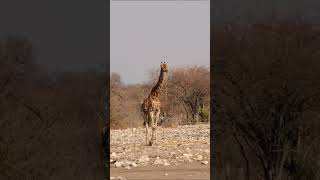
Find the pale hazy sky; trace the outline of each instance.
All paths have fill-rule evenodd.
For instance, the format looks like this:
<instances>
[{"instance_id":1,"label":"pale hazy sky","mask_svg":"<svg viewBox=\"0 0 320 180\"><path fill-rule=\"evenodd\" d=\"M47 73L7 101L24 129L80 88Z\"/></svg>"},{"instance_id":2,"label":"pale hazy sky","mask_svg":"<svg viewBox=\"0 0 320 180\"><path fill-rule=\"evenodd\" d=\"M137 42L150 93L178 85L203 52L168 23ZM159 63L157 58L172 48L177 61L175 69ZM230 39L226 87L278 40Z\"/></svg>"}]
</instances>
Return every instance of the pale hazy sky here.
<instances>
[{"instance_id":1,"label":"pale hazy sky","mask_svg":"<svg viewBox=\"0 0 320 180\"><path fill-rule=\"evenodd\" d=\"M148 72L154 68L159 68L160 63L163 59L161 57L166 56L169 67L176 67L182 65L210 65L209 53L210 49L210 34L209 30L210 18L210 6L209 1L189 2L158 2L127 2L116 2L112 1L111 5L110 26L111 30L110 53L111 57L110 72L116 72L120 74L124 83L139 83L148 80L149 77Z\"/></svg>"}]
</instances>

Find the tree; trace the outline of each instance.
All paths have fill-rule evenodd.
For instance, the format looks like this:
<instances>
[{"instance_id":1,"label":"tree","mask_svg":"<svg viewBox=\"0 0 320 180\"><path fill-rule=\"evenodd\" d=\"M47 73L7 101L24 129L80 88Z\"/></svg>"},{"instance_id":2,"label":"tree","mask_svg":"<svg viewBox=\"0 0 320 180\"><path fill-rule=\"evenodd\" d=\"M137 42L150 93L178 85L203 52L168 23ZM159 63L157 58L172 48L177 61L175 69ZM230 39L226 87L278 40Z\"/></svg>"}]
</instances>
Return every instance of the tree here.
<instances>
[{"instance_id":1,"label":"tree","mask_svg":"<svg viewBox=\"0 0 320 180\"><path fill-rule=\"evenodd\" d=\"M34 69L36 67L34 63L34 51L31 43L28 39L24 38L14 37L16 36L11 36L6 39L0 42L0 65L1 69L0 74L0 94L4 93L4 92L13 82L18 80L22 78L25 80L30 74Z\"/></svg>"},{"instance_id":2,"label":"tree","mask_svg":"<svg viewBox=\"0 0 320 180\"><path fill-rule=\"evenodd\" d=\"M209 105L208 101L209 97L209 68L204 66L194 66L187 68L179 68L172 70L168 78L168 93L172 98L172 99L183 103L184 108L187 115L187 117L189 113L192 115L192 119L197 123L204 107Z\"/></svg>"},{"instance_id":3,"label":"tree","mask_svg":"<svg viewBox=\"0 0 320 180\"><path fill-rule=\"evenodd\" d=\"M262 178L268 180L282 179L286 176L295 179L313 179L317 177L315 169L319 167L307 150L316 147L312 144L318 144L315 138L317 135L313 127L317 124L316 118L320 107L320 81L316 78L320 75L317 69L319 65L317 51L317 46L320 42L320 38L310 25L299 21L273 21L252 24L246 28L234 25L229 25L214 32L215 43L219 45L214 50L216 64L213 66L214 78L213 104L215 125L217 126L214 137L217 138L228 135L232 137L237 145L245 161L248 179L252 176L250 168L257 164L259 168L257 174Z\"/></svg>"}]
</instances>

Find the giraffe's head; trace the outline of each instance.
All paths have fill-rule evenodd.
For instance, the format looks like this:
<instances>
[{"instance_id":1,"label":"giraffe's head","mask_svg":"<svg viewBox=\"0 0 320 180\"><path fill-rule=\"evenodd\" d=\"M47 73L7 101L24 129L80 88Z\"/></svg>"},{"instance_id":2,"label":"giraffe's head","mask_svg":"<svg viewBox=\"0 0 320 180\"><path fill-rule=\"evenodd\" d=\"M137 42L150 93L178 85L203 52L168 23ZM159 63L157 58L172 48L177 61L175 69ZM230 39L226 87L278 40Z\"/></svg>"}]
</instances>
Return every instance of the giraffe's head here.
<instances>
[{"instance_id":1,"label":"giraffe's head","mask_svg":"<svg viewBox=\"0 0 320 180\"><path fill-rule=\"evenodd\" d=\"M168 66L166 62L161 62L160 68L161 66L161 71L166 72L168 72Z\"/></svg>"}]
</instances>

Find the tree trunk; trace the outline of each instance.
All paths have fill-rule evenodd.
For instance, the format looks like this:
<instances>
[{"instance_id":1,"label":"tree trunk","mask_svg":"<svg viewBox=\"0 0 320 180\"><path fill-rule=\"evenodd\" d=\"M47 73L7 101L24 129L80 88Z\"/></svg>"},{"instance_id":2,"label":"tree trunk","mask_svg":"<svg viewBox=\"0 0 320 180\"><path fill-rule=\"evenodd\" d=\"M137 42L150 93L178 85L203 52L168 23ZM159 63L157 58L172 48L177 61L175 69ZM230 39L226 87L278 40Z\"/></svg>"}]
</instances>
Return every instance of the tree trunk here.
<instances>
[{"instance_id":1,"label":"tree trunk","mask_svg":"<svg viewBox=\"0 0 320 180\"><path fill-rule=\"evenodd\" d=\"M246 180L250 180L250 166L249 161L246 155L244 147L240 142L236 135L234 133L233 135L236 141L240 148L240 152L241 152L243 158L244 158L246 166L246 176L245 174Z\"/></svg>"},{"instance_id":2,"label":"tree trunk","mask_svg":"<svg viewBox=\"0 0 320 180\"><path fill-rule=\"evenodd\" d=\"M185 112L186 112L186 115L188 123L189 123L189 112L188 114L187 106L184 104L183 104Z\"/></svg>"}]
</instances>

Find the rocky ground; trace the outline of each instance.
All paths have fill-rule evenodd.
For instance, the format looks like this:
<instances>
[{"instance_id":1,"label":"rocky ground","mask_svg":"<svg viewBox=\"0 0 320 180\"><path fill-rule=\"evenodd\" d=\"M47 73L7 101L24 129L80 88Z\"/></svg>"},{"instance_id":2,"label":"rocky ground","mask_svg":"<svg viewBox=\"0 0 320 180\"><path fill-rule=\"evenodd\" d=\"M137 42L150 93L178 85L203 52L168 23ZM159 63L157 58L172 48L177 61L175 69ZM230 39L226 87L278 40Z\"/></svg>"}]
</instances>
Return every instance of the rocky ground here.
<instances>
[{"instance_id":1,"label":"rocky ground","mask_svg":"<svg viewBox=\"0 0 320 180\"><path fill-rule=\"evenodd\" d=\"M153 170L157 170L158 174L168 179L173 178L174 173L178 177L183 177L194 170L197 172L205 172L198 175L195 173L187 176L194 176L191 178L200 178L209 179L210 149L210 124L199 124L197 125L191 125L179 126L175 128L158 128L158 143L153 146L146 146L145 137L145 128L137 128L121 130L111 130L110 136L111 138L110 157L111 175L111 179L126 179L142 177L149 179L145 176L150 172L156 172ZM154 177L155 173L152 173L150 177Z\"/></svg>"}]
</instances>

